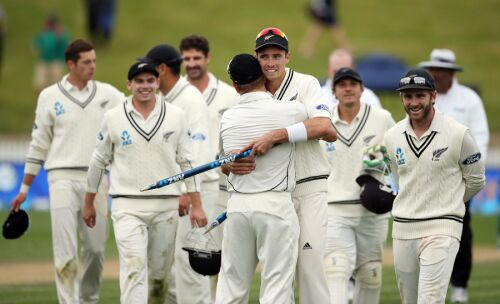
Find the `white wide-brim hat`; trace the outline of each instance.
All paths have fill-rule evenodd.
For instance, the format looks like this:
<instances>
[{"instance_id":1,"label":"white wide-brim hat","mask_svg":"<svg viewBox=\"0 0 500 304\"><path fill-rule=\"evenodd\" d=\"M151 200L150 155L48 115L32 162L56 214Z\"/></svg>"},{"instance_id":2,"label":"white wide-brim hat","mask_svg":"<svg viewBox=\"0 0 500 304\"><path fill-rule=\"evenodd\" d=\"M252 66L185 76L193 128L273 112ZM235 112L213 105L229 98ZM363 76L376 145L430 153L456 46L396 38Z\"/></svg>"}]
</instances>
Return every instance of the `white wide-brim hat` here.
<instances>
[{"instance_id":1,"label":"white wide-brim hat","mask_svg":"<svg viewBox=\"0 0 500 304\"><path fill-rule=\"evenodd\" d=\"M456 64L455 54L452 50L446 49L433 49L430 55L430 60L419 63L419 67L428 69L429 68L436 68L449 69L462 72L463 68Z\"/></svg>"}]
</instances>

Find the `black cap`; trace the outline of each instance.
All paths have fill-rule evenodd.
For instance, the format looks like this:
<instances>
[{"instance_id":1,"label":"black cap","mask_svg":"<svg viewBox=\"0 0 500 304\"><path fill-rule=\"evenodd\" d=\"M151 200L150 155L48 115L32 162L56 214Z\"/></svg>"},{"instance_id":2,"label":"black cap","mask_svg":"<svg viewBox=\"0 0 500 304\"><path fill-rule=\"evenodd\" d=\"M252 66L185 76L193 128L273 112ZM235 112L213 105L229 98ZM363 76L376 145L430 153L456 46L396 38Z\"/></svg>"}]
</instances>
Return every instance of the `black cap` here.
<instances>
[{"instance_id":1,"label":"black cap","mask_svg":"<svg viewBox=\"0 0 500 304\"><path fill-rule=\"evenodd\" d=\"M156 78L157 76L158 78L159 74L157 70L155 65L149 62L138 62L133 64L130 68L128 72L128 80L131 80L137 75L144 72L148 72L154 74Z\"/></svg>"},{"instance_id":2,"label":"black cap","mask_svg":"<svg viewBox=\"0 0 500 304\"><path fill-rule=\"evenodd\" d=\"M435 85L434 80L429 72L423 69L410 69L405 75L405 76L400 79L399 86L396 91L403 91L409 89L418 89L435 91Z\"/></svg>"},{"instance_id":3,"label":"black cap","mask_svg":"<svg viewBox=\"0 0 500 304\"><path fill-rule=\"evenodd\" d=\"M335 76L334 74L333 84L334 86L340 81L345 78L349 78L359 82L362 83L362 79L360 75L354 69L346 67L345 67L336 71Z\"/></svg>"},{"instance_id":4,"label":"black cap","mask_svg":"<svg viewBox=\"0 0 500 304\"><path fill-rule=\"evenodd\" d=\"M278 46L288 52L288 41L287 37L284 32L277 28L270 27L263 30L257 35L256 39L256 43L255 52L265 46L272 45Z\"/></svg>"},{"instance_id":5,"label":"black cap","mask_svg":"<svg viewBox=\"0 0 500 304\"><path fill-rule=\"evenodd\" d=\"M233 82L238 85L243 85L251 83L257 80L263 75L262 70L260 64L257 59L253 56L249 54L239 54L234 57L229 63L227 70L230 77Z\"/></svg>"},{"instance_id":6,"label":"black cap","mask_svg":"<svg viewBox=\"0 0 500 304\"><path fill-rule=\"evenodd\" d=\"M142 62L150 62L156 65L162 64L163 63L169 66L174 66L182 62L182 58L177 50L173 47L167 44L161 44L154 47L147 53L145 57L137 59Z\"/></svg>"},{"instance_id":7,"label":"black cap","mask_svg":"<svg viewBox=\"0 0 500 304\"><path fill-rule=\"evenodd\" d=\"M23 235L29 227L29 216L24 210L20 209L20 210L16 212L12 210L3 225L3 234L4 238L9 239L16 239Z\"/></svg>"},{"instance_id":8,"label":"black cap","mask_svg":"<svg viewBox=\"0 0 500 304\"><path fill-rule=\"evenodd\" d=\"M379 214L383 214L388 212L392 210L393 204L395 197L396 197L391 188L381 183L375 178L372 176L367 174L363 174L356 179L356 182L361 186L360 199L361 204L368 210L374 213Z\"/></svg>"}]
</instances>

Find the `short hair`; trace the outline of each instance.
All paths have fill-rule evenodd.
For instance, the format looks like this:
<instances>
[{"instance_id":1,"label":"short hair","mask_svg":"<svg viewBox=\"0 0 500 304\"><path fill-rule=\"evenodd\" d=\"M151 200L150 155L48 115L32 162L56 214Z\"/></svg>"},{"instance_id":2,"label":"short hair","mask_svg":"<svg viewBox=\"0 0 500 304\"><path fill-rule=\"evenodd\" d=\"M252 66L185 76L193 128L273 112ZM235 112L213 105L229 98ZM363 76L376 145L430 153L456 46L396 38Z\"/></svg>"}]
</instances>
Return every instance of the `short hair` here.
<instances>
[{"instance_id":1,"label":"short hair","mask_svg":"<svg viewBox=\"0 0 500 304\"><path fill-rule=\"evenodd\" d=\"M206 57L210 51L209 47L209 43L207 39L205 37L197 35L191 35L187 37L186 37L181 40L180 45L179 47L181 52L185 50L194 49L201 51Z\"/></svg>"},{"instance_id":2,"label":"short hair","mask_svg":"<svg viewBox=\"0 0 500 304\"><path fill-rule=\"evenodd\" d=\"M265 85L265 78L262 74L259 78L252 82L247 84L240 85L236 84L233 82L240 92L240 94L248 93L253 91L261 86Z\"/></svg>"},{"instance_id":3,"label":"short hair","mask_svg":"<svg viewBox=\"0 0 500 304\"><path fill-rule=\"evenodd\" d=\"M66 62L70 60L76 63L80 57L80 53L90 51L94 49L93 45L88 41L81 39L77 39L73 41L67 46L67 47L65 51L65 60Z\"/></svg>"}]
</instances>

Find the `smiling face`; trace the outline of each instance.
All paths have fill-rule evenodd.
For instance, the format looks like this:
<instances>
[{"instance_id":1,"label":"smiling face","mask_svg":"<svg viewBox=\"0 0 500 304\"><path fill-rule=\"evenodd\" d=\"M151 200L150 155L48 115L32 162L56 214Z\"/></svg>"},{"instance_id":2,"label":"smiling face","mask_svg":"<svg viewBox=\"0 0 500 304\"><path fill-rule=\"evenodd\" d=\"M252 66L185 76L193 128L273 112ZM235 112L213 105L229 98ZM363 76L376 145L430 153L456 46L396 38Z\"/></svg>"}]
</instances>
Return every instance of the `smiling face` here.
<instances>
[{"instance_id":1,"label":"smiling face","mask_svg":"<svg viewBox=\"0 0 500 304\"><path fill-rule=\"evenodd\" d=\"M434 104L436 96L436 91L425 90L417 89L409 89L401 92L401 98L405 111L408 115L411 121L418 123L427 121L432 119L434 111Z\"/></svg>"},{"instance_id":2,"label":"smiling face","mask_svg":"<svg viewBox=\"0 0 500 304\"><path fill-rule=\"evenodd\" d=\"M343 106L350 107L360 104L360 98L363 91L363 87L361 83L351 78L343 78L334 86L333 91L335 95L339 101L339 104Z\"/></svg>"},{"instance_id":3,"label":"smiling face","mask_svg":"<svg viewBox=\"0 0 500 304\"><path fill-rule=\"evenodd\" d=\"M264 75L267 80L273 82L271 81L281 80L284 76L286 72L285 68L289 61L290 54L283 49L279 47L273 46L267 46L260 49L256 52L256 56L261 66Z\"/></svg>"},{"instance_id":4,"label":"smiling face","mask_svg":"<svg viewBox=\"0 0 500 304\"><path fill-rule=\"evenodd\" d=\"M141 103L149 102L150 101L155 100L156 91L159 87L159 83L158 79L155 75L150 72L144 72L135 76L134 78L127 82L127 88L131 91L134 101Z\"/></svg>"},{"instance_id":5,"label":"smiling face","mask_svg":"<svg viewBox=\"0 0 500 304\"><path fill-rule=\"evenodd\" d=\"M202 51L192 48L194 49L182 50L183 63L182 63L185 69L188 79L193 80L199 80L207 74L208 69L208 65L210 61L210 52L206 56Z\"/></svg>"}]
</instances>

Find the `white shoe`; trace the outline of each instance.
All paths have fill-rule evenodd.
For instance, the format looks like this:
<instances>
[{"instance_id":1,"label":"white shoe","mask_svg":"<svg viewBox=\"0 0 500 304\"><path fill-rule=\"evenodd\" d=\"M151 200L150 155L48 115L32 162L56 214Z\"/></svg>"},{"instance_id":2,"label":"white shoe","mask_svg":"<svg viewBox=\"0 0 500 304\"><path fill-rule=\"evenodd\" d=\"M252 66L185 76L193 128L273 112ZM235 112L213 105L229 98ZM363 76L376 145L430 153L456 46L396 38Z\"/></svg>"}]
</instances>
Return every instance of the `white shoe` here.
<instances>
[{"instance_id":1,"label":"white shoe","mask_svg":"<svg viewBox=\"0 0 500 304\"><path fill-rule=\"evenodd\" d=\"M462 287L456 287L452 286L451 295L451 303L467 303L468 301L468 296L467 289Z\"/></svg>"},{"instance_id":2,"label":"white shoe","mask_svg":"<svg viewBox=\"0 0 500 304\"><path fill-rule=\"evenodd\" d=\"M353 301L355 285L355 281L353 280L349 280L348 286L348 290L347 294L349 302L351 302Z\"/></svg>"}]
</instances>

